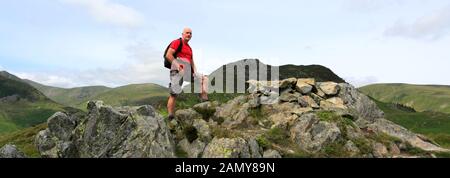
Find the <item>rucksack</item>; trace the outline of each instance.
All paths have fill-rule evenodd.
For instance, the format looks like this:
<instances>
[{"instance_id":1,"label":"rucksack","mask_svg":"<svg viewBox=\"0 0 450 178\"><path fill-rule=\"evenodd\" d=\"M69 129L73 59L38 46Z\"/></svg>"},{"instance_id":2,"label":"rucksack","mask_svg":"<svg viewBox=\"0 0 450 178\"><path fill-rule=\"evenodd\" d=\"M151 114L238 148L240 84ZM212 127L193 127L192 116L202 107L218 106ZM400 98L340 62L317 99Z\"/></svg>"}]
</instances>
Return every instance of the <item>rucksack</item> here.
<instances>
[{"instance_id":1,"label":"rucksack","mask_svg":"<svg viewBox=\"0 0 450 178\"><path fill-rule=\"evenodd\" d=\"M170 47L172 43L170 43L165 50L164 54L163 58L164 56L164 66L169 69L171 69L171 63L166 57L167 52ZM180 41L180 44L173 55L175 59L176 58L177 58L178 53L180 53L182 49L183 43L182 38L177 39Z\"/></svg>"}]
</instances>

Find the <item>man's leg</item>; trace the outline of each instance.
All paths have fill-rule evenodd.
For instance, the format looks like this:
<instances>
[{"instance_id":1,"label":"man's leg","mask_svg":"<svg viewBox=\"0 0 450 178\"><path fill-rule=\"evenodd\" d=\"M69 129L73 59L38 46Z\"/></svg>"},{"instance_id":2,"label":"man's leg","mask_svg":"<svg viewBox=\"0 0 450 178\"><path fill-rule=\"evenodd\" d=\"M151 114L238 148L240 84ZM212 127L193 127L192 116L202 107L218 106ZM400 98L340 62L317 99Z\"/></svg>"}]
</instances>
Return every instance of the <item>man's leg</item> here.
<instances>
[{"instance_id":1,"label":"man's leg","mask_svg":"<svg viewBox=\"0 0 450 178\"><path fill-rule=\"evenodd\" d=\"M176 101L176 97L172 95L170 95L168 99L167 107L169 119L172 119L174 117L174 113Z\"/></svg>"},{"instance_id":2,"label":"man's leg","mask_svg":"<svg viewBox=\"0 0 450 178\"><path fill-rule=\"evenodd\" d=\"M176 98L179 93L181 93L181 87L183 82L182 78L177 70L171 70L170 73L170 78L171 82L169 84L169 90L170 96L169 96L167 104L168 118L170 120L174 118L176 102Z\"/></svg>"},{"instance_id":3,"label":"man's leg","mask_svg":"<svg viewBox=\"0 0 450 178\"><path fill-rule=\"evenodd\" d=\"M201 98L204 100L208 100L207 92L208 90L207 88L208 84L208 80L207 76L202 76L201 83Z\"/></svg>"}]
</instances>

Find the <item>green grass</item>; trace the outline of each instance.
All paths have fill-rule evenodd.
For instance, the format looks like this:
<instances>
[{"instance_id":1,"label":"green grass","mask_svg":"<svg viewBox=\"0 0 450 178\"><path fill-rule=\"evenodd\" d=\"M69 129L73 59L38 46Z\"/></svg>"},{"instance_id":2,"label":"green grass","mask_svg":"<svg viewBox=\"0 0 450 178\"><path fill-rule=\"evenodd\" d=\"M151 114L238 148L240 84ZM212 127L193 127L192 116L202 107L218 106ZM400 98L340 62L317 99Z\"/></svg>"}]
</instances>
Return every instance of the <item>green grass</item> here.
<instances>
[{"instance_id":1,"label":"green grass","mask_svg":"<svg viewBox=\"0 0 450 178\"><path fill-rule=\"evenodd\" d=\"M390 120L412 131L413 132L422 134L430 138L437 143L446 148L450 148L450 114L425 111L427 112L411 112L402 110L395 107L395 105L374 100L380 109L384 111L386 119Z\"/></svg>"},{"instance_id":2,"label":"green grass","mask_svg":"<svg viewBox=\"0 0 450 178\"><path fill-rule=\"evenodd\" d=\"M437 112L450 113L450 86L426 85L397 84L373 84L375 85L370 85L359 88L360 91L369 96L379 101L387 103L399 103L408 106L412 107L416 110L421 112L426 111L433 111Z\"/></svg>"},{"instance_id":3,"label":"green grass","mask_svg":"<svg viewBox=\"0 0 450 178\"><path fill-rule=\"evenodd\" d=\"M71 106L73 107L77 106L77 104L84 102L100 94L108 91L112 89L107 87L101 86L96 86L80 87L67 89L43 85L29 80L23 80L34 87L40 91L46 96L54 101L67 106Z\"/></svg>"},{"instance_id":4,"label":"green grass","mask_svg":"<svg viewBox=\"0 0 450 178\"><path fill-rule=\"evenodd\" d=\"M11 103L0 103L0 133L6 133L33 126L46 122L49 117L58 111L63 111L67 108L63 106L48 100L39 101L37 102L31 102L24 100Z\"/></svg>"},{"instance_id":5,"label":"green grass","mask_svg":"<svg viewBox=\"0 0 450 178\"><path fill-rule=\"evenodd\" d=\"M24 152L27 156L34 157L40 157L39 153L34 143L35 136L38 132L47 128L46 122L38 125L17 131L5 134L0 134L0 147L4 146L6 144L12 144L17 146L20 151Z\"/></svg>"},{"instance_id":6,"label":"green grass","mask_svg":"<svg viewBox=\"0 0 450 178\"><path fill-rule=\"evenodd\" d=\"M135 106L148 104L152 105L157 108L165 107L164 101L167 101L167 97L169 96L168 89L164 87L154 84L135 84L131 85L128 85L112 89L106 92L99 94L95 97L89 98L78 104L76 107L85 110L87 104L86 102L90 100L102 100L105 104L113 106Z\"/></svg>"}]
</instances>

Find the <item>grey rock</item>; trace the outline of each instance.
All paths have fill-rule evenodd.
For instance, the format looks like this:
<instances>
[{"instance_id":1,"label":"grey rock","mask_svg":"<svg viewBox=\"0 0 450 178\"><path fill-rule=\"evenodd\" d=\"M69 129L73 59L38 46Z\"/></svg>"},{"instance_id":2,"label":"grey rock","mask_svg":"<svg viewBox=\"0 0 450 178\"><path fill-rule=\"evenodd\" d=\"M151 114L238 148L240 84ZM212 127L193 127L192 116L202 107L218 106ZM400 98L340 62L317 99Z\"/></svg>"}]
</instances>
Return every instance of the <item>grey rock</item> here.
<instances>
[{"instance_id":1,"label":"grey rock","mask_svg":"<svg viewBox=\"0 0 450 178\"><path fill-rule=\"evenodd\" d=\"M380 143L375 143L373 146L373 153L374 157L379 158L387 157L388 153L387 147Z\"/></svg>"},{"instance_id":2,"label":"grey rock","mask_svg":"<svg viewBox=\"0 0 450 178\"><path fill-rule=\"evenodd\" d=\"M339 83L340 88L340 92L338 96L342 99L345 105L349 110L354 111L356 115L360 118L364 119L370 122L372 122L379 118L384 118L384 114L373 101L368 98L368 97L357 91L358 90L349 84L345 83L341 83L340 85Z\"/></svg>"},{"instance_id":3,"label":"grey rock","mask_svg":"<svg viewBox=\"0 0 450 178\"><path fill-rule=\"evenodd\" d=\"M175 113L175 118L177 118L177 120L181 122L182 125L192 125L194 120L197 119L202 119L202 115L195 111L194 109L190 108L188 109L177 110Z\"/></svg>"},{"instance_id":4,"label":"grey rock","mask_svg":"<svg viewBox=\"0 0 450 178\"><path fill-rule=\"evenodd\" d=\"M285 79L281 81L280 80L279 88L282 89L287 88L291 88L296 85L297 79L295 78L287 78L289 79Z\"/></svg>"},{"instance_id":5,"label":"grey rock","mask_svg":"<svg viewBox=\"0 0 450 178\"><path fill-rule=\"evenodd\" d=\"M63 158L68 157L99 158L104 157L175 157L175 149L172 136L163 118L155 112L153 107L149 106L135 107L127 107L113 108L109 106L104 106L101 101L88 102L88 113L83 121L74 128L70 135L66 135L73 126L73 122L66 122L69 116L58 113L49 119L49 123L54 123L55 126L47 129L39 132L36 138L35 142L39 151L43 157L59 157Z\"/></svg>"},{"instance_id":6,"label":"grey rock","mask_svg":"<svg viewBox=\"0 0 450 178\"><path fill-rule=\"evenodd\" d=\"M298 99L301 95L299 93L295 93L283 92L280 96L280 101L287 102L297 102Z\"/></svg>"},{"instance_id":7,"label":"grey rock","mask_svg":"<svg viewBox=\"0 0 450 178\"><path fill-rule=\"evenodd\" d=\"M376 132L384 133L393 137L395 137L405 142L407 142L413 146L421 149L427 151L429 151L446 152L450 150L445 149L433 144L434 143L427 142L421 139L415 134L400 126L392 122L385 119L378 119L373 123L368 125L368 127Z\"/></svg>"},{"instance_id":8,"label":"grey rock","mask_svg":"<svg viewBox=\"0 0 450 178\"><path fill-rule=\"evenodd\" d=\"M270 149L265 151L264 150L263 158L282 158L282 157L279 152L275 150Z\"/></svg>"},{"instance_id":9,"label":"grey rock","mask_svg":"<svg viewBox=\"0 0 450 178\"><path fill-rule=\"evenodd\" d=\"M7 144L0 148L0 158L27 158L27 157L24 153L17 149L18 148L14 145Z\"/></svg>"},{"instance_id":10,"label":"grey rock","mask_svg":"<svg viewBox=\"0 0 450 178\"><path fill-rule=\"evenodd\" d=\"M76 125L76 121L72 120L71 117L67 116L66 114L61 112L57 112L48 119L47 123L49 131L56 137L60 140L69 140L72 132L75 129Z\"/></svg>"},{"instance_id":11,"label":"grey rock","mask_svg":"<svg viewBox=\"0 0 450 178\"><path fill-rule=\"evenodd\" d=\"M248 142L250 154L252 158L260 158L262 157L261 152L262 152L262 148L259 145L255 139L256 138L251 138L246 142Z\"/></svg>"},{"instance_id":12,"label":"grey rock","mask_svg":"<svg viewBox=\"0 0 450 178\"><path fill-rule=\"evenodd\" d=\"M311 107L315 109L319 108L319 106L310 96L304 95L306 96L302 96L301 99L306 102L308 103L309 107Z\"/></svg>"},{"instance_id":13,"label":"grey rock","mask_svg":"<svg viewBox=\"0 0 450 178\"><path fill-rule=\"evenodd\" d=\"M341 135L340 129L335 125L337 124L320 121L314 113L303 114L300 118L299 117L293 125L290 130L290 135L293 140L301 149L306 150L312 152L316 152L320 150L324 146L338 139Z\"/></svg>"},{"instance_id":14,"label":"grey rock","mask_svg":"<svg viewBox=\"0 0 450 178\"><path fill-rule=\"evenodd\" d=\"M213 139L206 147L204 152L202 156L204 158L249 158L252 156L250 155L248 143L243 139L238 137L236 138L213 138Z\"/></svg>"},{"instance_id":15,"label":"grey rock","mask_svg":"<svg viewBox=\"0 0 450 178\"><path fill-rule=\"evenodd\" d=\"M183 139L178 143L179 147L185 151L188 155L189 158L199 158L201 157L206 146L206 144L198 139L194 140L191 144L187 139Z\"/></svg>"},{"instance_id":16,"label":"grey rock","mask_svg":"<svg viewBox=\"0 0 450 178\"><path fill-rule=\"evenodd\" d=\"M345 149L348 153L349 151L350 156L355 156L360 153L360 151L358 147L350 140L348 140L344 146Z\"/></svg>"},{"instance_id":17,"label":"grey rock","mask_svg":"<svg viewBox=\"0 0 450 178\"><path fill-rule=\"evenodd\" d=\"M212 138L212 136L210 128L206 121L205 121L202 119L195 119L193 123L193 127L196 128L197 132L197 134L200 140L205 142L209 142Z\"/></svg>"},{"instance_id":18,"label":"grey rock","mask_svg":"<svg viewBox=\"0 0 450 178\"><path fill-rule=\"evenodd\" d=\"M312 91L313 87L313 86L303 82L299 81L298 83L297 81L296 87L295 87L297 91L301 93L302 94L308 94Z\"/></svg>"}]
</instances>

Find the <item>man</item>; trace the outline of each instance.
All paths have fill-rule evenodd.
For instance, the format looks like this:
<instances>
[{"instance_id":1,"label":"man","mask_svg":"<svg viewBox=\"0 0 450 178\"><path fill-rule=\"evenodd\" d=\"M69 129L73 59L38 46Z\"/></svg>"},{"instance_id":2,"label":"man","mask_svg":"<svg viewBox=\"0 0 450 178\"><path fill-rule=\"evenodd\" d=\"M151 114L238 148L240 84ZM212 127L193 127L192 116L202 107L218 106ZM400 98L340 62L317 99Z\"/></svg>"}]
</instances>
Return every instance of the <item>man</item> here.
<instances>
[{"instance_id":1,"label":"man","mask_svg":"<svg viewBox=\"0 0 450 178\"><path fill-rule=\"evenodd\" d=\"M174 40L170 45L167 51L166 56L167 60L171 63L170 76L171 81L169 85L170 95L168 99L167 107L169 116L168 115L168 119L171 120L174 118L175 102L177 95L181 92L181 88L183 81L189 81L193 78L195 82L200 82L201 86L201 94L200 96L202 101L208 101L207 90L207 77L197 73L196 67L194 62L192 50L188 43L192 37L192 30L189 28L185 28L182 33L182 37L181 40ZM175 55L177 48L178 50L179 45L182 45L181 50Z\"/></svg>"}]
</instances>

